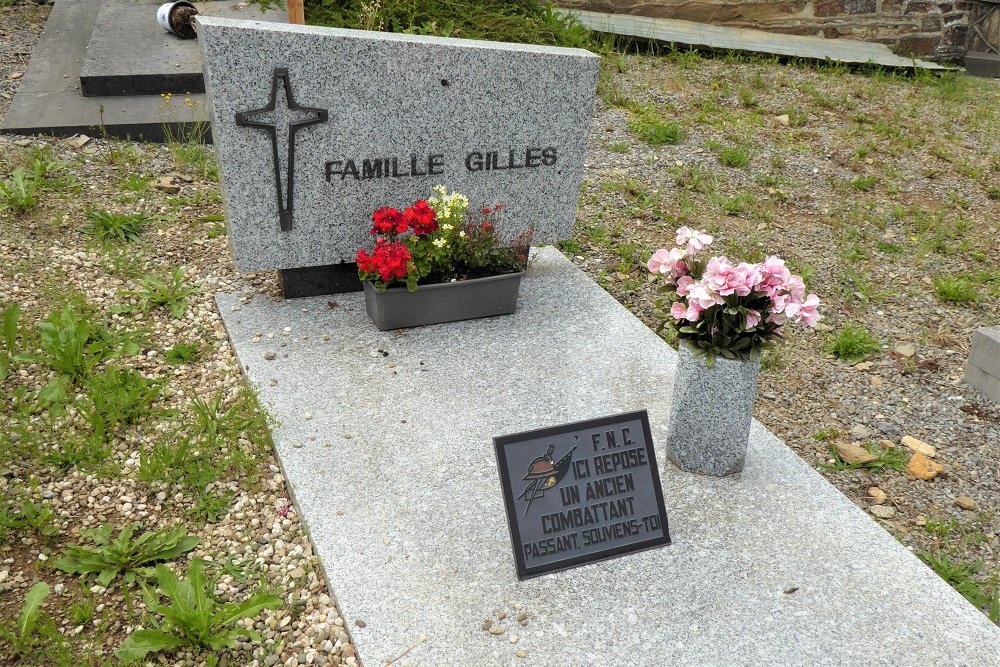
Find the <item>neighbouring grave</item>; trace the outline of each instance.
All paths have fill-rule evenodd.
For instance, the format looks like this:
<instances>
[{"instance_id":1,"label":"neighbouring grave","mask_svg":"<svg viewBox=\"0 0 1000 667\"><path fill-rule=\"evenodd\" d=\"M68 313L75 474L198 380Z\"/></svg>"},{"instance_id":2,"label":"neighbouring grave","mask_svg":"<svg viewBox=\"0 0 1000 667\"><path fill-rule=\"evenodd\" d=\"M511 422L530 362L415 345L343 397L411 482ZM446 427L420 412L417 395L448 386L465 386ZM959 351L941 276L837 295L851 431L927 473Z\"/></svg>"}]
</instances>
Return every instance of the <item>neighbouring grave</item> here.
<instances>
[{"instance_id":1,"label":"neighbouring grave","mask_svg":"<svg viewBox=\"0 0 1000 667\"><path fill-rule=\"evenodd\" d=\"M49 14L42 36L32 51L30 65L0 126L0 133L101 136L104 131L111 137L159 141L165 139L165 127L176 137L184 129L208 120L204 102L204 88L199 47L194 41L176 39L157 24L156 11L161 0L65 0L56 3ZM266 21L285 21L285 12L275 7L263 13L258 5L218 0L196 3L203 14L246 17ZM189 92L194 110L177 100L169 110L159 94L169 92L186 96Z\"/></svg>"},{"instance_id":2,"label":"neighbouring grave","mask_svg":"<svg viewBox=\"0 0 1000 667\"><path fill-rule=\"evenodd\" d=\"M994 402L1000 403L1000 326L979 328L974 334L966 372L966 381Z\"/></svg>"},{"instance_id":3,"label":"neighbouring grave","mask_svg":"<svg viewBox=\"0 0 1000 667\"><path fill-rule=\"evenodd\" d=\"M198 23L230 239L238 268L243 271L280 270L286 297L359 288L352 264L357 250L368 245L372 211L385 206L400 206L430 195L432 186L441 183L468 196L474 207L504 203L507 217L518 226L534 225L536 243L568 239L574 222L599 59L583 50L198 17Z\"/></svg>"},{"instance_id":4,"label":"neighbouring grave","mask_svg":"<svg viewBox=\"0 0 1000 667\"><path fill-rule=\"evenodd\" d=\"M543 248L524 279L517 313L509 316L381 333L367 318L362 294L322 297L277 301L265 296L217 295L219 307L242 368L280 424L274 431L277 455L363 664L410 664L416 667L448 665L618 666L851 665L995 667L1000 650L1000 630L861 510L758 423L753 425L746 467L741 475L720 479L681 473L663 457L677 353L553 248ZM644 409L648 411L673 544L521 581L516 575L492 437Z\"/></svg>"}]
</instances>

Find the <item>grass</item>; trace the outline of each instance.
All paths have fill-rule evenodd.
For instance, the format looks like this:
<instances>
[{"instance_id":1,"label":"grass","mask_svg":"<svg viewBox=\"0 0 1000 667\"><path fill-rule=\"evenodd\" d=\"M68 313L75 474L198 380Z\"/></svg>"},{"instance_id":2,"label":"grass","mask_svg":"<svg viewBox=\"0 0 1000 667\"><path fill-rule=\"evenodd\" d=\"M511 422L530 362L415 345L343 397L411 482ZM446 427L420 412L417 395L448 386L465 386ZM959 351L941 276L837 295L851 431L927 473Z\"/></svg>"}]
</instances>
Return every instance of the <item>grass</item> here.
<instances>
[{"instance_id":1,"label":"grass","mask_svg":"<svg viewBox=\"0 0 1000 667\"><path fill-rule=\"evenodd\" d=\"M957 304L966 303L973 303L979 300L979 293L975 284L966 278L959 276L946 276L938 276L933 278L933 283L935 294L943 301Z\"/></svg>"},{"instance_id":2,"label":"grass","mask_svg":"<svg viewBox=\"0 0 1000 667\"><path fill-rule=\"evenodd\" d=\"M923 551L916 554L943 579L972 604L979 609L989 609L989 614L994 623L1000 622L1000 592L996 575L988 583L976 579L983 566L982 561L954 561L947 553Z\"/></svg>"},{"instance_id":3,"label":"grass","mask_svg":"<svg viewBox=\"0 0 1000 667\"><path fill-rule=\"evenodd\" d=\"M311 0L306 3L306 19L309 24L384 31L584 48L603 51L600 41L578 23L559 14L551 7L535 0L383 0L376 2L361 0Z\"/></svg>"},{"instance_id":4,"label":"grass","mask_svg":"<svg viewBox=\"0 0 1000 667\"><path fill-rule=\"evenodd\" d=\"M124 244L138 240L149 222L147 215L143 212L131 214L125 214L95 209L88 209L84 214L90 222L82 231L98 240L105 247Z\"/></svg>"},{"instance_id":5,"label":"grass","mask_svg":"<svg viewBox=\"0 0 1000 667\"><path fill-rule=\"evenodd\" d=\"M744 169L750 165L751 159L749 149L743 146L730 146L721 149L718 158L720 163L727 167Z\"/></svg>"},{"instance_id":6,"label":"grass","mask_svg":"<svg viewBox=\"0 0 1000 667\"><path fill-rule=\"evenodd\" d=\"M902 448L882 448L870 440L865 446L866 450L877 457L872 461L850 464L843 460L834 444L829 445L830 458L835 462L827 464L820 464L820 467L826 470L837 471L863 469L882 471L889 469L899 471L905 471L909 457L909 451Z\"/></svg>"},{"instance_id":7,"label":"grass","mask_svg":"<svg viewBox=\"0 0 1000 667\"><path fill-rule=\"evenodd\" d=\"M845 362L853 362L860 361L881 350L881 346L878 339L859 323L847 322L839 332L828 339L824 347L824 351Z\"/></svg>"},{"instance_id":8,"label":"grass","mask_svg":"<svg viewBox=\"0 0 1000 667\"><path fill-rule=\"evenodd\" d=\"M659 146L667 144L678 144L683 140L684 136L680 126L677 122L665 122L652 110L644 108L633 114L629 122L630 130L641 140L654 146Z\"/></svg>"}]
</instances>

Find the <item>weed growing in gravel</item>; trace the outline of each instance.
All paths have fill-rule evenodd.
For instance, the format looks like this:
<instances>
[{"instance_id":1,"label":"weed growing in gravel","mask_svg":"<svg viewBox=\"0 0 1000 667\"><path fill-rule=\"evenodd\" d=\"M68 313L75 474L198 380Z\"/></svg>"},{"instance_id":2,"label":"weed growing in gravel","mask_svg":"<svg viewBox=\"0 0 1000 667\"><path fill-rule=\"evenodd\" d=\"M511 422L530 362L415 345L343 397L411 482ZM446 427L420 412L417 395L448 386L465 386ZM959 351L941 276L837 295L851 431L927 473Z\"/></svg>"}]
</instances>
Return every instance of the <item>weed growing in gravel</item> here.
<instances>
[{"instance_id":1,"label":"weed growing in gravel","mask_svg":"<svg viewBox=\"0 0 1000 667\"><path fill-rule=\"evenodd\" d=\"M882 471L889 469L900 471L905 470L908 460L908 453L900 448L882 448L870 440L864 447L877 458L872 461L849 464L842 459L835 445L829 444L830 457L835 462L831 464L820 464L820 467L826 470L853 470L862 468Z\"/></svg>"},{"instance_id":2,"label":"weed growing in gravel","mask_svg":"<svg viewBox=\"0 0 1000 667\"><path fill-rule=\"evenodd\" d=\"M199 360L204 354L205 350L201 345L194 343L179 343L164 352L164 357L167 362L172 365L179 365L192 363Z\"/></svg>"},{"instance_id":3,"label":"weed growing in gravel","mask_svg":"<svg viewBox=\"0 0 1000 667\"><path fill-rule=\"evenodd\" d=\"M0 543L4 542L8 533L16 529L20 530L26 528L30 528L41 537L51 537L59 533L59 529L55 514L49 505L42 503L38 506L30 500L25 500L21 505L19 512L11 512L12 506L5 501L0 508Z\"/></svg>"},{"instance_id":4,"label":"weed growing in gravel","mask_svg":"<svg viewBox=\"0 0 1000 667\"><path fill-rule=\"evenodd\" d=\"M138 578L148 578L152 573L149 567L154 563L176 559L195 548L200 541L198 537L189 535L183 527L165 528L158 531L146 531L133 540L133 536L140 526L137 522L121 528L118 536L112 539L113 526L107 523L96 529L80 531L82 535L93 543L94 548L75 545L67 547L66 554L54 562L54 567L68 573L86 576L95 574L97 584L106 588L119 576L123 576L126 583L131 585Z\"/></svg>"},{"instance_id":5,"label":"weed growing in gravel","mask_svg":"<svg viewBox=\"0 0 1000 667\"><path fill-rule=\"evenodd\" d=\"M828 442L834 439L839 435L839 431L836 429L822 429L813 433L811 437L820 442Z\"/></svg>"},{"instance_id":6,"label":"weed growing in gravel","mask_svg":"<svg viewBox=\"0 0 1000 667\"><path fill-rule=\"evenodd\" d=\"M627 142L614 142L607 145L607 149L612 152L622 154L626 154L630 152L631 148Z\"/></svg>"},{"instance_id":7,"label":"weed growing in gravel","mask_svg":"<svg viewBox=\"0 0 1000 667\"><path fill-rule=\"evenodd\" d=\"M39 654L50 641L53 635L60 637L52 620L41 611L42 604L50 592L49 586L43 582L36 582L26 595L16 624L14 628L8 628L4 625L0 625L0 637L10 644L15 655L26 661L30 658L41 657Z\"/></svg>"},{"instance_id":8,"label":"weed growing in gravel","mask_svg":"<svg viewBox=\"0 0 1000 667\"><path fill-rule=\"evenodd\" d=\"M75 626L87 624L93 619L95 611L95 606L91 600L87 599L80 599L73 604L68 613L68 617Z\"/></svg>"},{"instance_id":9,"label":"weed growing in gravel","mask_svg":"<svg viewBox=\"0 0 1000 667\"><path fill-rule=\"evenodd\" d=\"M870 191L875 185L878 179L874 176L861 176L850 182L850 186L856 190L865 191Z\"/></svg>"},{"instance_id":10,"label":"weed growing in gravel","mask_svg":"<svg viewBox=\"0 0 1000 667\"><path fill-rule=\"evenodd\" d=\"M630 130L640 139L654 146L660 146L666 144L677 144L681 142L684 136L680 126L677 122L665 122L656 115L655 110L648 108L640 108L634 114L629 123Z\"/></svg>"},{"instance_id":11,"label":"weed growing in gravel","mask_svg":"<svg viewBox=\"0 0 1000 667\"><path fill-rule=\"evenodd\" d=\"M788 366L788 354L783 347L776 347L764 352L761 359L761 371L768 372L779 370Z\"/></svg>"},{"instance_id":12,"label":"weed growing in gravel","mask_svg":"<svg viewBox=\"0 0 1000 667\"><path fill-rule=\"evenodd\" d=\"M859 361L879 351L881 347L878 339L860 324L849 322L835 335L830 337L823 348L827 354L831 354L843 361L850 363Z\"/></svg>"},{"instance_id":13,"label":"weed growing in gravel","mask_svg":"<svg viewBox=\"0 0 1000 667\"><path fill-rule=\"evenodd\" d=\"M197 396L191 405L192 416L184 428L165 433L140 457L139 480L150 487L162 488L177 485L192 492L199 499L193 512L203 516L220 514L220 507L206 499L209 495L210 486L230 477L252 485L259 479L262 459L272 446L269 429L273 426L273 421L259 403L255 394L249 388L242 388L234 401L225 409L221 393L209 402Z\"/></svg>"},{"instance_id":14,"label":"weed growing in gravel","mask_svg":"<svg viewBox=\"0 0 1000 667\"><path fill-rule=\"evenodd\" d=\"M61 435L56 442L46 443L46 449L41 457L41 461L64 473L69 470L75 469L93 472L109 477L113 476L114 472L112 466L107 465L113 453L104 437L99 434L93 433L86 434L74 432L66 435Z\"/></svg>"},{"instance_id":15,"label":"weed growing in gravel","mask_svg":"<svg viewBox=\"0 0 1000 667\"><path fill-rule=\"evenodd\" d=\"M125 334L113 331L103 324L97 324L68 304L63 309L52 314L38 325L38 335L43 354L31 356L30 360L47 366L58 373L39 393L39 398L48 403L64 400L69 383L80 383L89 377L97 365L110 359L135 355L139 350L136 334Z\"/></svg>"},{"instance_id":16,"label":"weed growing in gravel","mask_svg":"<svg viewBox=\"0 0 1000 667\"><path fill-rule=\"evenodd\" d=\"M18 343L20 311L20 307L17 303L6 306L0 317L0 324L2 328L0 338L0 382L5 379L21 354L20 347Z\"/></svg>"},{"instance_id":17,"label":"weed growing in gravel","mask_svg":"<svg viewBox=\"0 0 1000 667\"><path fill-rule=\"evenodd\" d=\"M751 160L749 149L743 146L730 146L722 149L719 153L718 160L725 166L733 168L745 168L749 166Z\"/></svg>"},{"instance_id":18,"label":"weed growing in gravel","mask_svg":"<svg viewBox=\"0 0 1000 667\"><path fill-rule=\"evenodd\" d=\"M117 432L118 426L127 426L135 423L142 417L149 414L149 408L160 394L161 381L147 379L135 370L112 365L104 371L88 378L85 384L87 391L86 398L76 406L78 411L91 427L94 434L104 439Z\"/></svg>"},{"instance_id":19,"label":"weed growing in gravel","mask_svg":"<svg viewBox=\"0 0 1000 667\"><path fill-rule=\"evenodd\" d=\"M37 180L22 167L17 167L9 179L0 183L0 209L12 211L16 213L24 213L34 208L38 203L39 185Z\"/></svg>"},{"instance_id":20,"label":"weed growing in gravel","mask_svg":"<svg viewBox=\"0 0 1000 667\"><path fill-rule=\"evenodd\" d=\"M967 303L979 301L979 294L975 285L966 278L959 276L938 276L933 278L933 284L936 295L943 301L954 303Z\"/></svg>"},{"instance_id":21,"label":"weed growing in gravel","mask_svg":"<svg viewBox=\"0 0 1000 667\"><path fill-rule=\"evenodd\" d=\"M732 197L721 197L716 200L722 210L726 215L735 216L748 211L757 203L756 198L750 193L746 192Z\"/></svg>"},{"instance_id":22,"label":"weed growing in gravel","mask_svg":"<svg viewBox=\"0 0 1000 667\"><path fill-rule=\"evenodd\" d=\"M166 280L158 276L148 275L141 279L143 290L139 295L142 311L147 313L150 309L163 307L167 309L174 318L182 318L187 310L188 304L186 297L199 291L196 286L188 286L184 285L185 273L181 267L177 267L171 272Z\"/></svg>"},{"instance_id":23,"label":"weed growing in gravel","mask_svg":"<svg viewBox=\"0 0 1000 667\"><path fill-rule=\"evenodd\" d=\"M938 552L921 551L916 554L943 579L972 604L980 610L991 606L994 611L998 605L997 598L997 583L996 578L990 583L980 581L975 578L983 567L983 562L978 560L969 562L953 561L946 553Z\"/></svg>"},{"instance_id":24,"label":"weed growing in gravel","mask_svg":"<svg viewBox=\"0 0 1000 667\"><path fill-rule=\"evenodd\" d=\"M122 244L138 240L141 234L149 222L148 216L143 212L128 214L116 213L94 209L89 209L84 213L90 222L83 230L86 234L93 236L105 247L115 244Z\"/></svg>"},{"instance_id":25,"label":"weed growing in gravel","mask_svg":"<svg viewBox=\"0 0 1000 667\"><path fill-rule=\"evenodd\" d=\"M169 605L163 604L159 596L147 587L143 589L143 596L150 613L163 617L161 622L153 621L154 628L135 631L116 652L116 656L125 661L136 660L152 653L186 647L211 649L216 652L235 647L238 637L248 637L260 643L261 639L257 632L235 625L240 619L253 617L268 609L276 609L282 606L282 600L278 596L257 591L242 603L219 604L213 595L216 579L203 576L204 560L195 557L188 566L185 579L180 579L164 565L157 566L155 572L158 587L169 600Z\"/></svg>"},{"instance_id":26,"label":"weed growing in gravel","mask_svg":"<svg viewBox=\"0 0 1000 667\"><path fill-rule=\"evenodd\" d=\"M21 514L24 524L32 529L39 535L45 537L51 537L59 533L59 529L55 513L49 505L45 503L36 504L30 500L26 500L22 505Z\"/></svg>"}]
</instances>

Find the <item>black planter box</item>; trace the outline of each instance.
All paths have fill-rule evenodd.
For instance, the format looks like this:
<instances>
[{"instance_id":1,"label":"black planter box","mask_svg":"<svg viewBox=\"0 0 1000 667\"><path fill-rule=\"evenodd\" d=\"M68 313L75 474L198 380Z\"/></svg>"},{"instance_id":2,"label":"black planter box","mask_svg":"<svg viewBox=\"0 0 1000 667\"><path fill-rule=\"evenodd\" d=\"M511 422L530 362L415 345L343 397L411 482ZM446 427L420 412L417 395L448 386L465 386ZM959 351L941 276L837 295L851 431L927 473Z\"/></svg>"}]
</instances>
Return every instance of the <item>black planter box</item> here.
<instances>
[{"instance_id":1,"label":"black planter box","mask_svg":"<svg viewBox=\"0 0 1000 667\"><path fill-rule=\"evenodd\" d=\"M454 282L418 286L416 292L410 292L404 287L391 288L381 292L377 291L371 282L364 282L365 303L368 315L380 330L386 330L509 314L515 310L521 280L525 272L520 272Z\"/></svg>"}]
</instances>

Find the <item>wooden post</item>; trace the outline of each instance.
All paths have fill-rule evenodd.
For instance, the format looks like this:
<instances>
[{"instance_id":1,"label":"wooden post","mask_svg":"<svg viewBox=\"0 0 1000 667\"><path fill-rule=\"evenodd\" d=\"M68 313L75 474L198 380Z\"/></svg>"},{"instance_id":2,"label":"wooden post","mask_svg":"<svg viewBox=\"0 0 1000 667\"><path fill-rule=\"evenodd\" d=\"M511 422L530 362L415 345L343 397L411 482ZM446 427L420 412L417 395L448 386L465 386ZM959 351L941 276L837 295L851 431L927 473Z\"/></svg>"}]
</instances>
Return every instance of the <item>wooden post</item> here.
<instances>
[{"instance_id":1,"label":"wooden post","mask_svg":"<svg viewBox=\"0 0 1000 667\"><path fill-rule=\"evenodd\" d=\"M302 25L304 22L304 9L303 0L286 0L287 4L288 16L289 23Z\"/></svg>"}]
</instances>

